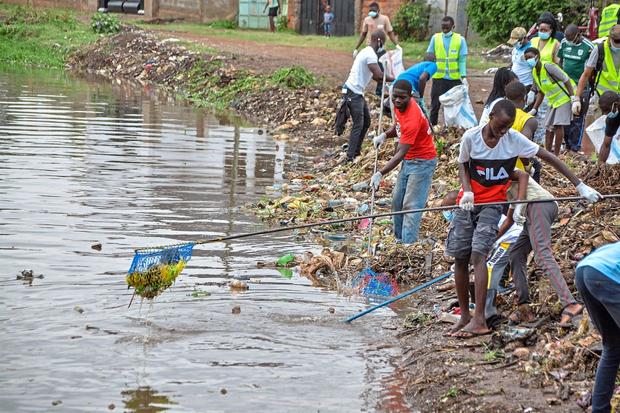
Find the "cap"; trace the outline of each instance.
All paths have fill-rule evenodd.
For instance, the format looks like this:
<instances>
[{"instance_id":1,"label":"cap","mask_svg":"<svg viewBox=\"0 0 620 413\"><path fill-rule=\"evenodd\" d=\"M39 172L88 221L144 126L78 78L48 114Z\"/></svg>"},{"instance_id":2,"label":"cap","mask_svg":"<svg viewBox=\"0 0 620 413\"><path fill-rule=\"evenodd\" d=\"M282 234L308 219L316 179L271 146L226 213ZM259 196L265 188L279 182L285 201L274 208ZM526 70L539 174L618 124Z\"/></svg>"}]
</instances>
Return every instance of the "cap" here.
<instances>
[{"instance_id":1,"label":"cap","mask_svg":"<svg viewBox=\"0 0 620 413\"><path fill-rule=\"evenodd\" d=\"M525 37L527 33L525 28L521 27L516 27L511 31L510 38L507 42L508 44L513 45L519 40L524 38Z\"/></svg>"}]
</instances>

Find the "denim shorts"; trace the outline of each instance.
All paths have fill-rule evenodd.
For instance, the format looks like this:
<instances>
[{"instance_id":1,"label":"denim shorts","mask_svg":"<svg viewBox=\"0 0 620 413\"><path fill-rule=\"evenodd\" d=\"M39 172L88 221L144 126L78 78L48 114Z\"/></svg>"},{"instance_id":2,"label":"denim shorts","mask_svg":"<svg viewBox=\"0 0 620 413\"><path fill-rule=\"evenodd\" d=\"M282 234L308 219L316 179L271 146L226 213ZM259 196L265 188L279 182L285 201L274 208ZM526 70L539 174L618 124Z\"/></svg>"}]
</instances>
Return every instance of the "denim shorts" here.
<instances>
[{"instance_id":1,"label":"denim shorts","mask_svg":"<svg viewBox=\"0 0 620 413\"><path fill-rule=\"evenodd\" d=\"M498 230L498 224L501 217L501 206L483 206L481 207L475 207L473 211L466 211L459 208L454 211L454 216L449 228L446 243L446 254L458 259L464 259L469 257L473 251L486 257L492 249L497 238Z\"/></svg>"}]
</instances>

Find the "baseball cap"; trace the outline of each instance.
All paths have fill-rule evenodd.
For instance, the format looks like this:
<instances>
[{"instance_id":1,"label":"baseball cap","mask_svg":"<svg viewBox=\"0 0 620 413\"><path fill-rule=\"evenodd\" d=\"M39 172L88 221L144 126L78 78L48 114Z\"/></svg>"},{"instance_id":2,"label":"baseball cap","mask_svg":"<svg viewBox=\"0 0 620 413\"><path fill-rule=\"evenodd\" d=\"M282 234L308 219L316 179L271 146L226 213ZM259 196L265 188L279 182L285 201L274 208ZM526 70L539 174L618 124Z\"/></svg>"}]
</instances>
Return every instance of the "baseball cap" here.
<instances>
[{"instance_id":1,"label":"baseball cap","mask_svg":"<svg viewBox=\"0 0 620 413\"><path fill-rule=\"evenodd\" d=\"M511 31L510 38L507 42L508 44L513 45L519 40L525 37L527 33L525 28L521 27L516 27Z\"/></svg>"}]
</instances>

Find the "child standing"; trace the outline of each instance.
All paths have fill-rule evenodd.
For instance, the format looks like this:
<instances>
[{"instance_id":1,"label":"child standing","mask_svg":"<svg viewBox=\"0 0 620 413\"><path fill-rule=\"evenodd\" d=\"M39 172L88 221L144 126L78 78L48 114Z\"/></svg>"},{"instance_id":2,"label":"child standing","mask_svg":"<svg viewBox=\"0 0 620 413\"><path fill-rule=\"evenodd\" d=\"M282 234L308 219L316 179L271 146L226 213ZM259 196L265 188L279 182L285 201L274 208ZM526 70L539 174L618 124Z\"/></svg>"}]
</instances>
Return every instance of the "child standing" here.
<instances>
[{"instance_id":1,"label":"child standing","mask_svg":"<svg viewBox=\"0 0 620 413\"><path fill-rule=\"evenodd\" d=\"M332 25L335 15L331 12L331 8L328 4L325 9L323 21L324 33L325 37L331 37L332 31Z\"/></svg>"}]
</instances>

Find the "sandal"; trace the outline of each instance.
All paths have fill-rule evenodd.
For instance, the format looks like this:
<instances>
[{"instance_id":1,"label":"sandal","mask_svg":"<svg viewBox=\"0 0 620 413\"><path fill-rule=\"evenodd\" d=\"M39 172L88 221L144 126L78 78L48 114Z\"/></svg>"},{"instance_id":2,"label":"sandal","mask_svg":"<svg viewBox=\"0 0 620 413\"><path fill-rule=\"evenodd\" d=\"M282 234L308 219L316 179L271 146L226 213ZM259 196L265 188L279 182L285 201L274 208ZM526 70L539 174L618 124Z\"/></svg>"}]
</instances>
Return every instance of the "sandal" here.
<instances>
[{"instance_id":1,"label":"sandal","mask_svg":"<svg viewBox=\"0 0 620 413\"><path fill-rule=\"evenodd\" d=\"M571 328L574 326L573 323L573 319L577 316L583 313L584 307L583 305L579 304L580 308L579 310L574 313L567 310L566 308L562 311L561 316L568 316L568 320L564 323L560 322L559 325L562 328Z\"/></svg>"}]
</instances>

